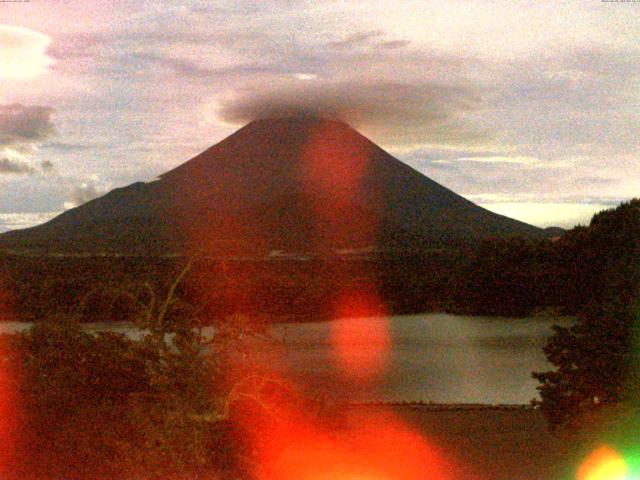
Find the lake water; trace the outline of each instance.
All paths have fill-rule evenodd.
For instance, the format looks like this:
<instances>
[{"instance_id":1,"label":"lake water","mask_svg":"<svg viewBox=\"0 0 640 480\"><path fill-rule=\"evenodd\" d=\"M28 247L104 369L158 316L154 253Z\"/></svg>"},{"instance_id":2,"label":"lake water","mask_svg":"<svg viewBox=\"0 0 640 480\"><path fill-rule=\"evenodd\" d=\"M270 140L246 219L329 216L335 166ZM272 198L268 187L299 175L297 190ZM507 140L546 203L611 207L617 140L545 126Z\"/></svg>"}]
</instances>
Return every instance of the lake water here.
<instances>
[{"instance_id":1,"label":"lake water","mask_svg":"<svg viewBox=\"0 0 640 480\"><path fill-rule=\"evenodd\" d=\"M333 333L353 320L339 320L332 322L296 323L273 326L273 335L281 340L282 361L277 363L277 368L299 384L314 392L332 397L354 401L425 401L449 403L470 403L507 404L528 403L537 396L536 381L531 378L531 372L548 370L551 366L547 362L542 350L553 324L569 325L570 319L563 317L536 317L517 319L498 317L475 317L435 313L399 316L386 319L361 319L356 321L372 331L387 331L389 340L386 360L374 377L365 382L358 378L346 377L337 365L334 346L331 340ZM86 327L90 331L112 330L121 332L135 338L142 334L130 324L91 324ZM349 348L349 355L366 357L371 350L378 352L381 346L362 337ZM0 325L0 333L29 328L26 324L4 323Z\"/></svg>"},{"instance_id":2,"label":"lake water","mask_svg":"<svg viewBox=\"0 0 640 480\"><path fill-rule=\"evenodd\" d=\"M443 314L422 314L393 317L387 320L368 319L373 330L388 329L391 342L387 361L376 382L361 384L354 379L345 379L339 374L331 340L332 322L285 325L276 326L275 331L284 338L286 362L293 377L319 390L328 390L342 394L353 401L419 401L503 404L529 403L537 394L537 383L531 376L531 371L544 371L551 368L542 350L554 324L569 325L569 318L534 317L517 319L497 317L477 317ZM367 349L373 346L360 344L356 348Z\"/></svg>"}]
</instances>

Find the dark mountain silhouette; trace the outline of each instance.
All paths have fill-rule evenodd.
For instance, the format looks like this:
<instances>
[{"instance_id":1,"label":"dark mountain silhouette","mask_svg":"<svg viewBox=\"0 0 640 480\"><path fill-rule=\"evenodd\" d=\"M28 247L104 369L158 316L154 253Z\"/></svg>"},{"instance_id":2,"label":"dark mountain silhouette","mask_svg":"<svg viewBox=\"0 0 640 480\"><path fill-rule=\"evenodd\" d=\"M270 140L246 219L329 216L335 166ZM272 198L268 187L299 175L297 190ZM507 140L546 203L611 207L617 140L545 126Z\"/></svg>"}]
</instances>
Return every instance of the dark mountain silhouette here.
<instances>
[{"instance_id":1,"label":"dark mountain silhouette","mask_svg":"<svg viewBox=\"0 0 640 480\"><path fill-rule=\"evenodd\" d=\"M259 120L252 122L194 158L148 183L140 182L118 189L62 214L42 225L0 235L0 248L34 252L156 254L184 253L195 250L204 250L215 255L257 254L265 255L272 251L325 253L343 249L408 249L464 239L477 239L493 236L546 236L542 229L487 211L433 181L395 158L344 123L310 118Z\"/></svg>"}]
</instances>

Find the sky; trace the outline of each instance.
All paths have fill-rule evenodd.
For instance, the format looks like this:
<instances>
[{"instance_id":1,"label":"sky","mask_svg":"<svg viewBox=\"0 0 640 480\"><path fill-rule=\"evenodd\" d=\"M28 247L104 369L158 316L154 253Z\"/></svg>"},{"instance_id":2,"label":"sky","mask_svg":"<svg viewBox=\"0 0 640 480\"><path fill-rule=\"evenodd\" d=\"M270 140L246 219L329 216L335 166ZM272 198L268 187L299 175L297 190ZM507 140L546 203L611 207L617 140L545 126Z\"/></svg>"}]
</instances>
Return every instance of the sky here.
<instances>
[{"instance_id":1,"label":"sky","mask_svg":"<svg viewBox=\"0 0 640 480\"><path fill-rule=\"evenodd\" d=\"M238 0L166 2L139 0L81 1L11 0L0 2L0 231L31 226L119 186L150 180L208 148L254 118L300 110L343 119L404 162L452 190L489 209L539 226L587 224L593 213L640 195L640 3L593 0L554 1L482 0L324 0Z\"/></svg>"}]
</instances>

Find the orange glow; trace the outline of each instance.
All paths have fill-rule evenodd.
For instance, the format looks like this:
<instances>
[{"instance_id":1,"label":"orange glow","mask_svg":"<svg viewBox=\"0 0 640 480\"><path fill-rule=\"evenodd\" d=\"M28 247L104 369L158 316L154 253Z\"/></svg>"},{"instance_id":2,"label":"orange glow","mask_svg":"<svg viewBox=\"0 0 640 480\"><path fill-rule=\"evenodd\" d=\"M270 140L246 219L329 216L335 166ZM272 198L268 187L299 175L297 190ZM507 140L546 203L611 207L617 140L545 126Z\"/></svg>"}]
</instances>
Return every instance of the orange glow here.
<instances>
[{"instance_id":1,"label":"orange glow","mask_svg":"<svg viewBox=\"0 0 640 480\"><path fill-rule=\"evenodd\" d=\"M398 420L386 412L379 411L353 417L347 413L347 427L336 432L314 425L302 415L285 415L277 420L269 431L262 431L262 438L267 440L261 443L259 467L255 477L259 480L420 480L427 478L442 480L453 478L453 463L445 459L441 452L419 435L411 431Z\"/></svg>"},{"instance_id":2,"label":"orange glow","mask_svg":"<svg viewBox=\"0 0 640 480\"><path fill-rule=\"evenodd\" d=\"M580 466L577 473L577 480L624 480L627 478L628 468L624 459L614 450L607 446L601 446L590 454Z\"/></svg>"},{"instance_id":3,"label":"orange glow","mask_svg":"<svg viewBox=\"0 0 640 480\"><path fill-rule=\"evenodd\" d=\"M341 320L331 323L331 340L336 361L345 376L355 377L360 380L371 380L384 369L391 345L386 312L384 306L377 296L371 293L355 292L351 293L345 292L339 299L334 318Z\"/></svg>"}]
</instances>

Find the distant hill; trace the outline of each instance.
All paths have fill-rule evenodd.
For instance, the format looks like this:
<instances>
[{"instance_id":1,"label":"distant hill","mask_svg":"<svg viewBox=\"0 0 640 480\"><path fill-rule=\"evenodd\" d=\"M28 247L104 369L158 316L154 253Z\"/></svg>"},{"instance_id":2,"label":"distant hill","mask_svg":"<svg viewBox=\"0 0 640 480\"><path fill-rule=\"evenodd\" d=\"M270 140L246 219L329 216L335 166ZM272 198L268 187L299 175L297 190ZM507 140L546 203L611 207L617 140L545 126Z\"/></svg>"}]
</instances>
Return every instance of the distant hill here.
<instances>
[{"instance_id":1,"label":"distant hill","mask_svg":"<svg viewBox=\"0 0 640 480\"><path fill-rule=\"evenodd\" d=\"M140 182L121 188L61 214L45 224L0 235L0 249L36 253L86 253L169 254L203 250L214 255L266 255L274 251L302 253L328 253L343 249L351 251L398 250L499 236L550 236L544 230L488 211L461 197L398 160L344 123L316 118L291 118L254 121L192 159L150 182Z\"/></svg>"}]
</instances>

